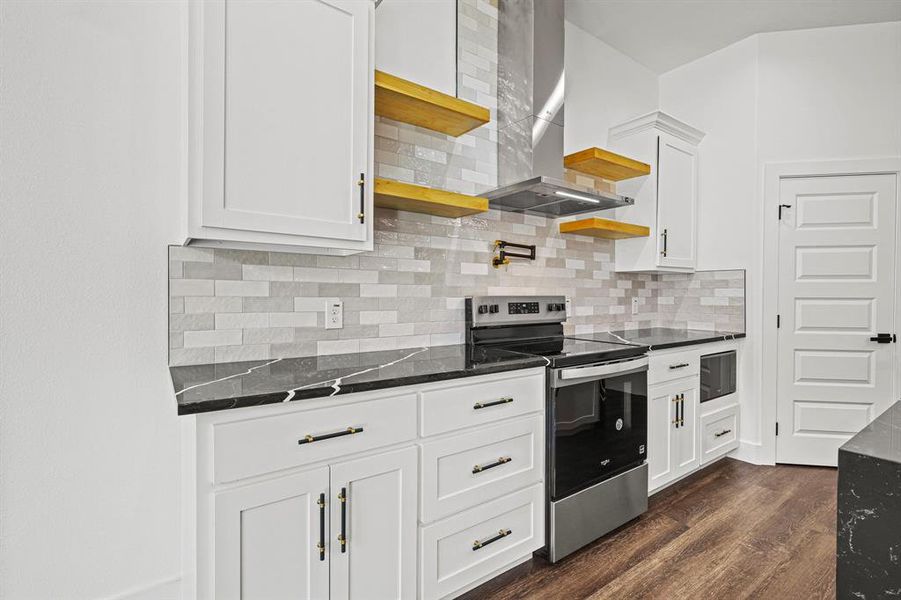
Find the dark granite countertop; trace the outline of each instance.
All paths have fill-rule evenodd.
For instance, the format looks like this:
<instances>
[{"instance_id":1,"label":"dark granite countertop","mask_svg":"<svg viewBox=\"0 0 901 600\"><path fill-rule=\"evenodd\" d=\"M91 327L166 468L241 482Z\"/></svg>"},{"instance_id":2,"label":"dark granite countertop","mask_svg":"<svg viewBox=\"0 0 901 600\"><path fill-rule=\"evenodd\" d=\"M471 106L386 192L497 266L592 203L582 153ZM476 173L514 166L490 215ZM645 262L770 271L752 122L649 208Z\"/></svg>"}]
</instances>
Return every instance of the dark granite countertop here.
<instances>
[{"instance_id":1,"label":"dark granite countertop","mask_svg":"<svg viewBox=\"0 0 901 600\"><path fill-rule=\"evenodd\" d=\"M468 348L464 345L447 346L296 358L290 358L206 365L171 367L170 371L180 415L292 401L474 376L548 365L547 359L491 348Z\"/></svg>"},{"instance_id":2,"label":"dark granite countertop","mask_svg":"<svg viewBox=\"0 0 901 600\"><path fill-rule=\"evenodd\" d=\"M840 447L840 451L853 453L869 457L897 463L901 463L901 401L895 403L848 441Z\"/></svg>"},{"instance_id":3,"label":"dark granite countertop","mask_svg":"<svg viewBox=\"0 0 901 600\"><path fill-rule=\"evenodd\" d=\"M745 332L711 331L657 327L640 329L624 330L589 334L579 334L572 336L582 339L616 343L621 343L625 342L648 346L651 351L691 345L744 338Z\"/></svg>"}]
</instances>

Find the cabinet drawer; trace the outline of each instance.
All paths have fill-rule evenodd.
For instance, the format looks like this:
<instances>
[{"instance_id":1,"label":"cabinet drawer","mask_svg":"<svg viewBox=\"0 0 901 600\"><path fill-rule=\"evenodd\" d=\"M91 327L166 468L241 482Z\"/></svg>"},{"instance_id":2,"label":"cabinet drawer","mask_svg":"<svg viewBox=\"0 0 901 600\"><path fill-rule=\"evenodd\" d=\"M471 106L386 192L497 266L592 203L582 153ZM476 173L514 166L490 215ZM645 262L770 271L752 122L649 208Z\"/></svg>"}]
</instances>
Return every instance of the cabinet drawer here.
<instances>
[{"instance_id":1,"label":"cabinet drawer","mask_svg":"<svg viewBox=\"0 0 901 600\"><path fill-rule=\"evenodd\" d=\"M648 384L650 385L686 377L698 375L700 370L700 354L698 350L685 351L660 354L651 352L649 359Z\"/></svg>"},{"instance_id":2,"label":"cabinet drawer","mask_svg":"<svg viewBox=\"0 0 901 600\"><path fill-rule=\"evenodd\" d=\"M702 441L701 460L702 465L738 447L739 417L739 407L737 403L701 416Z\"/></svg>"},{"instance_id":3,"label":"cabinet drawer","mask_svg":"<svg viewBox=\"0 0 901 600\"><path fill-rule=\"evenodd\" d=\"M543 420L540 414L529 418L517 420L477 431L427 443L422 446L422 521L429 522L468 508L479 505L541 480L543 472Z\"/></svg>"},{"instance_id":4,"label":"cabinet drawer","mask_svg":"<svg viewBox=\"0 0 901 600\"><path fill-rule=\"evenodd\" d=\"M543 546L544 542L544 509L543 486L539 484L477 507L421 529L421 597L430 599L443 597L465 587Z\"/></svg>"},{"instance_id":5,"label":"cabinet drawer","mask_svg":"<svg viewBox=\"0 0 901 600\"><path fill-rule=\"evenodd\" d=\"M544 404L545 382L543 371L526 376L516 376L514 371L514 376L506 379L487 381L466 385L460 385L423 392L421 396L422 417L421 432L423 437L496 421L507 418L541 410Z\"/></svg>"},{"instance_id":6,"label":"cabinet drawer","mask_svg":"<svg viewBox=\"0 0 901 600\"><path fill-rule=\"evenodd\" d=\"M313 410L214 425L214 478L216 482L225 482L315 462L416 438L416 394ZM357 433L347 434L348 428L360 429Z\"/></svg>"}]
</instances>

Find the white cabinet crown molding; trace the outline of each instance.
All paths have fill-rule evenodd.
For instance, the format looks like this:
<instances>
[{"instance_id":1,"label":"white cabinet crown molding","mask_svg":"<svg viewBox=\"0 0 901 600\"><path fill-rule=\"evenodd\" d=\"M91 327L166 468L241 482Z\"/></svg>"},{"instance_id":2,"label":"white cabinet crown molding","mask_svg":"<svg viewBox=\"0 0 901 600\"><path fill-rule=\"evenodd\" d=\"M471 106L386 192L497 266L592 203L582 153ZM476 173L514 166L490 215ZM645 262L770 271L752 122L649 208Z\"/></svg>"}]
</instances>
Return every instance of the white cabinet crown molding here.
<instances>
[{"instance_id":1,"label":"white cabinet crown molding","mask_svg":"<svg viewBox=\"0 0 901 600\"><path fill-rule=\"evenodd\" d=\"M658 110L640 116L613 127L609 128L608 141L612 142L653 128L667 133L692 145L697 146L702 141L706 134L702 131L683 122L666 113Z\"/></svg>"}]
</instances>

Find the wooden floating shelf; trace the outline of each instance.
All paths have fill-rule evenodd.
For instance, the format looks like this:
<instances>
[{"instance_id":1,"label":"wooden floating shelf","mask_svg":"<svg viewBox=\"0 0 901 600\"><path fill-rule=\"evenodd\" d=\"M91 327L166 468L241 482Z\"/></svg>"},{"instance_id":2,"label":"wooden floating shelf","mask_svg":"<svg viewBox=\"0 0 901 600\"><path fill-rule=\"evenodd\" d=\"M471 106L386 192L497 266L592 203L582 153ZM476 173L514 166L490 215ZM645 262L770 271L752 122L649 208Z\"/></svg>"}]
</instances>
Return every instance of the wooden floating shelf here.
<instances>
[{"instance_id":1,"label":"wooden floating shelf","mask_svg":"<svg viewBox=\"0 0 901 600\"><path fill-rule=\"evenodd\" d=\"M440 190L426 187L382 178L376 178L374 191L375 205L379 207L390 208L451 218L455 218L484 212L488 210L488 199Z\"/></svg>"},{"instance_id":2,"label":"wooden floating shelf","mask_svg":"<svg viewBox=\"0 0 901 600\"><path fill-rule=\"evenodd\" d=\"M375 70L375 114L399 121L408 123L456 137L468 132L490 121L490 111L486 108L457 98L381 71Z\"/></svg>"},{"instance_id":3,"label":"wooden floating shelf","mask_svg":"<svg viewBox=\"0 0 901 600\"><path fill-rule=\"evenodd\" d=\"M651 231L648 227L594 217L573 221L560 223L559 229L561 233L570 233L608 239L623 239L637 237L648 237Z\"/></svg>"},{"instance_id":4,"label":"wooden floating shelf","mask_svg":"<svg viewBox=\"0 0 901 600\"><path fill-rule=\"evenodd\" d=\"M564 166L570 169L612 181L618 181L650 174L650 166L646 164L597 147L593 147L568 155L564 156Z\"/></svg>"}]
</instances>

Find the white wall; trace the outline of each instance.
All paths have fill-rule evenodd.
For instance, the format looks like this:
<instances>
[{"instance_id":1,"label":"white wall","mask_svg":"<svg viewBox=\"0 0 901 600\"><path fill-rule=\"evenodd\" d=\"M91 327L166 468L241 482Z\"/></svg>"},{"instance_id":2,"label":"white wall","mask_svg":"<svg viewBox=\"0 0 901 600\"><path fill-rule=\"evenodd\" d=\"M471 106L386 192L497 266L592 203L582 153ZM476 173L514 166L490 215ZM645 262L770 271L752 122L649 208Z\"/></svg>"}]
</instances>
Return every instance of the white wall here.
<instances>
[{"instance_id":1,"label":"white wall","mask_svg":"<svg viewBox=\"0 0 901 600\"><path fill-rule=\"evenodd\" d=\"M760 36L759 158L761 162L770 162L896 156L901 152L901 22L764 34Z\"/></svg>"},{"instance_id":2,"label":"white wall","mask_svg":"<svg viewBox=\"0 0 901 600\"><path fill-rule=\"evenodd\" d=\"M746 268L748 336L744 346L749 353L742 361L743 413L742 439L746 458L773 461L775 438L762 403L776 401L761 388L762 336L770 324L762 323L763 281L762 243L764 218L775 218L775 213L764 212L761 181L765 163L776 162L895 156L901 155L901 22L760 34L660 76L660 107L708 133L701 146L699 241L699 268Z\"/></svg>"},{"instance_id":3,"label":"white wall","mask_svg":"<svg viewBox=\"0 0 901 600\"><path fill-rule=\"evenodd\" d=\"M0 511L0 597L11 599L120 597L153 586L145 597L164 598L171 587L153 587L179 576L178 443L176 410L166 368L167 246L177 229L176 201L182 192L183 2L37 2L9 0L0 3L0 67L2 71L0 221L0 326Z\"/></svg>"},{"instance_id":4,"label":"white wall","mask_svg":"<svg viewBox=\"0 0 901 600\"><path fill-rule=\"evenodd\" d=\"M606 147L608 131L611 126L656 109L658 105L658 78L656 74L567 20L565 26L565 65L566 75L564 143L564 150L567 154L595 146Z\"/></svg>"}]
</instances>

